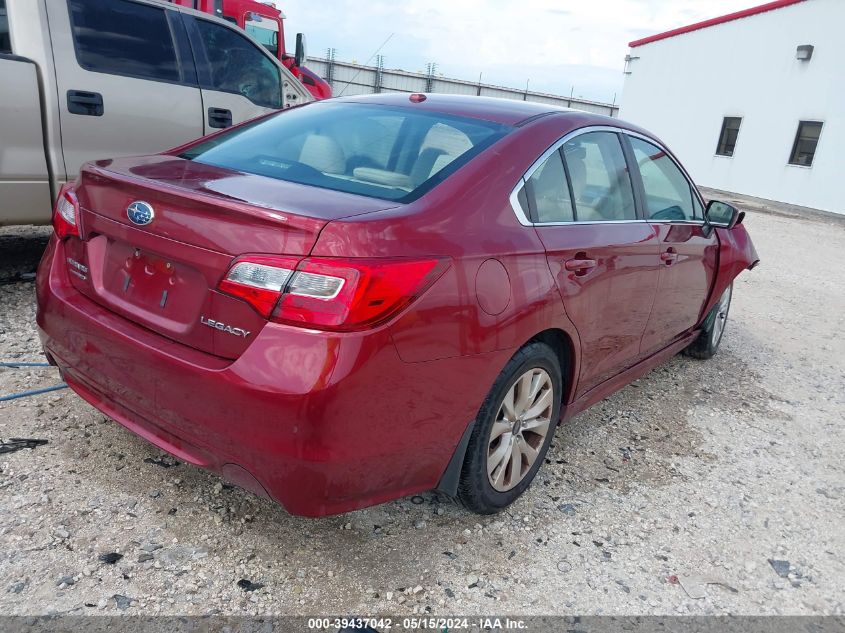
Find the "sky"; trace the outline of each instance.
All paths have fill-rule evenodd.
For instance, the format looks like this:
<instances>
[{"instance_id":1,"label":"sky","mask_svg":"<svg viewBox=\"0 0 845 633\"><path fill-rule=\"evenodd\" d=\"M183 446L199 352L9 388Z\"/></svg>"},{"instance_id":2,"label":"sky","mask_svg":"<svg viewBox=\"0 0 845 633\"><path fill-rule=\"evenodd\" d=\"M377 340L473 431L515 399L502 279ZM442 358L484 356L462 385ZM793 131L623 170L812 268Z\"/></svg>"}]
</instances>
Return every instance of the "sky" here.
<instances>
[{"instance_id":1,"label":"sky","mask_svg":"<svg viewBox=\"0 0 845 633\"><path fill-rule=\"evenodd\" d=\"M292 48L297 31L306 33L309 56L324 57L329 46L337 49L337 60L374 64L374 52L393 33L392 37L380 52L385 56L385 67L423 72L428 62L436 62L439 75L476 81L481 73L483 83L523 88L528 81L529 89L607 102L620 101L624 75L622 71L629 41L760 4L763 0L363 0L273 0L287 14L286 34Z\"/></svg>"}]
</instances>

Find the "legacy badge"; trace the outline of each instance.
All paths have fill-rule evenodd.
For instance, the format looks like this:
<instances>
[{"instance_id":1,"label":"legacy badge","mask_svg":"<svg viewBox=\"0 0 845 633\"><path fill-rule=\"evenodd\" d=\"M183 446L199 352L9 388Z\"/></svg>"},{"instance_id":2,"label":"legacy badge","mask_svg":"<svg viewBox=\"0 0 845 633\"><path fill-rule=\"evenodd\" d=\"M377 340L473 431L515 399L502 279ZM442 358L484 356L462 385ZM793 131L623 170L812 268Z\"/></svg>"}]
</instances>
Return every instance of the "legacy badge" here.
<instances>
[{"instance_id":1,"label":"legacy badge","mask_svg":"<svg viewBox=\"0 0 845 633\"><path fill-rule=\"evenodd\" d=\"M221 322L207 318L203 315L200 319L201 324L221 331L226 333L245 338L249 336L251 332L241 328L233 327Z\"/></svg>"}]
</instances>

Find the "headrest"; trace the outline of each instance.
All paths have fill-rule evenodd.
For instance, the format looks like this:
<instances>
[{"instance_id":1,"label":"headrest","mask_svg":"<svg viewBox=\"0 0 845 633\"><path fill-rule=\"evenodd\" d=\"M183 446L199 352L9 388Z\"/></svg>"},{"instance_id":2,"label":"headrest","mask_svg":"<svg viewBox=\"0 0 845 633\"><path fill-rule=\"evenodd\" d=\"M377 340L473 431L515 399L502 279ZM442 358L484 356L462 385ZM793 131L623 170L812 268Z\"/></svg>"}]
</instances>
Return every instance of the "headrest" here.
<instances>
[{"instance_id":1,"label":"headrest","mask_svg":"<svg viewBox=\"0 0 845 633\"><path fill-rule=\"evenodd\" d=\"M309 135L305 142L300 153L299 161L324 173L343 174L346 170L346 160L343 151L337 142L328 136L318 135Z\"/></svg>"}]
</instances>

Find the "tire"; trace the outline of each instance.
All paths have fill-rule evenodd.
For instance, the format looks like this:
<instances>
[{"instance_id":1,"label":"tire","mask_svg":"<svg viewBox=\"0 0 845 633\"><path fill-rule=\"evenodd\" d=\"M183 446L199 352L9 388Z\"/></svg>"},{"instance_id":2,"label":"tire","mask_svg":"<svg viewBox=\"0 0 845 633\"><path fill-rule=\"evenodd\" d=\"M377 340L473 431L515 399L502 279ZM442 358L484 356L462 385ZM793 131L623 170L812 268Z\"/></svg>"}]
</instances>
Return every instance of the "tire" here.
<instances>
[{"instance_id":1,"label":"tire","mask_svg":"<svg viewBox=\"0 0 845 633\"><path fill-rule=\"evenodd\" d=\"M731 283L725 290L722 295L705 318L699 336L683 352L689 356L699 359L708 359L713 357L717 352L724 334L731 302L733 284Z\"/></svg>"},{"instance_id":2,"label":"tire","mask_svg":"<svg viewBox=\"0 0 845 633\"><path fill-rule=\"evenodd\" d=\"M561 371L556 353L547 345L539 341L526 345L513 356L497 378L480 409L468 444L458 487L458 498L467 509L480 514L493 514L513 503L529 486L543 462L558 421L563 392ZM492 468L488 471L488 462Z\"/></svg>"}]
</instances>

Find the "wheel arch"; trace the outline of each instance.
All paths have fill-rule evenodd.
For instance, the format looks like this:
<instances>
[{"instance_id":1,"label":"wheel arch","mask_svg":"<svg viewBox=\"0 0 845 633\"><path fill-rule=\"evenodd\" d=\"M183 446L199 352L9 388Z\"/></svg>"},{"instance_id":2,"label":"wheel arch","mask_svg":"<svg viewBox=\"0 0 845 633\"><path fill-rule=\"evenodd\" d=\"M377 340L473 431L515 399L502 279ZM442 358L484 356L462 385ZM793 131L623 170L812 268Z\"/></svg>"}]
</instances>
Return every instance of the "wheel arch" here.
<instances>
[{"instance_id":1,"label":"wheel arch","mask_svg":"<svg viewBox=\"0 0 845 633\"><path fill-rule=\"evenodd\" d=\"M575 380L578 365L575 344L571 337L561 328L549 328L536 334L522 344L513 354L517 353L527 345L536 342L541 342L549 346L554 352L558 360L564 385L562 405L567 405L573 397L575 392ZM450 461L435 490L453 497L456 496L461 472L470 438L476 422L474 419L468 423L460 440L457 445Z\"/></svg>"},{"instance_id":2,"label":"wheel arch","mask_svg":"<svg viewBox=\"0 0 845 633\"><path fill-rule=\"evenodd\" d=\"M549 346L557 356L564 384L562 405L569 404L574 396L577 376L576 371L578 367L575 344L571 337L561 328L550 328L537 334L527 341L520 349L531 342L542 342Z\"/></svg>"}]
</instances>

